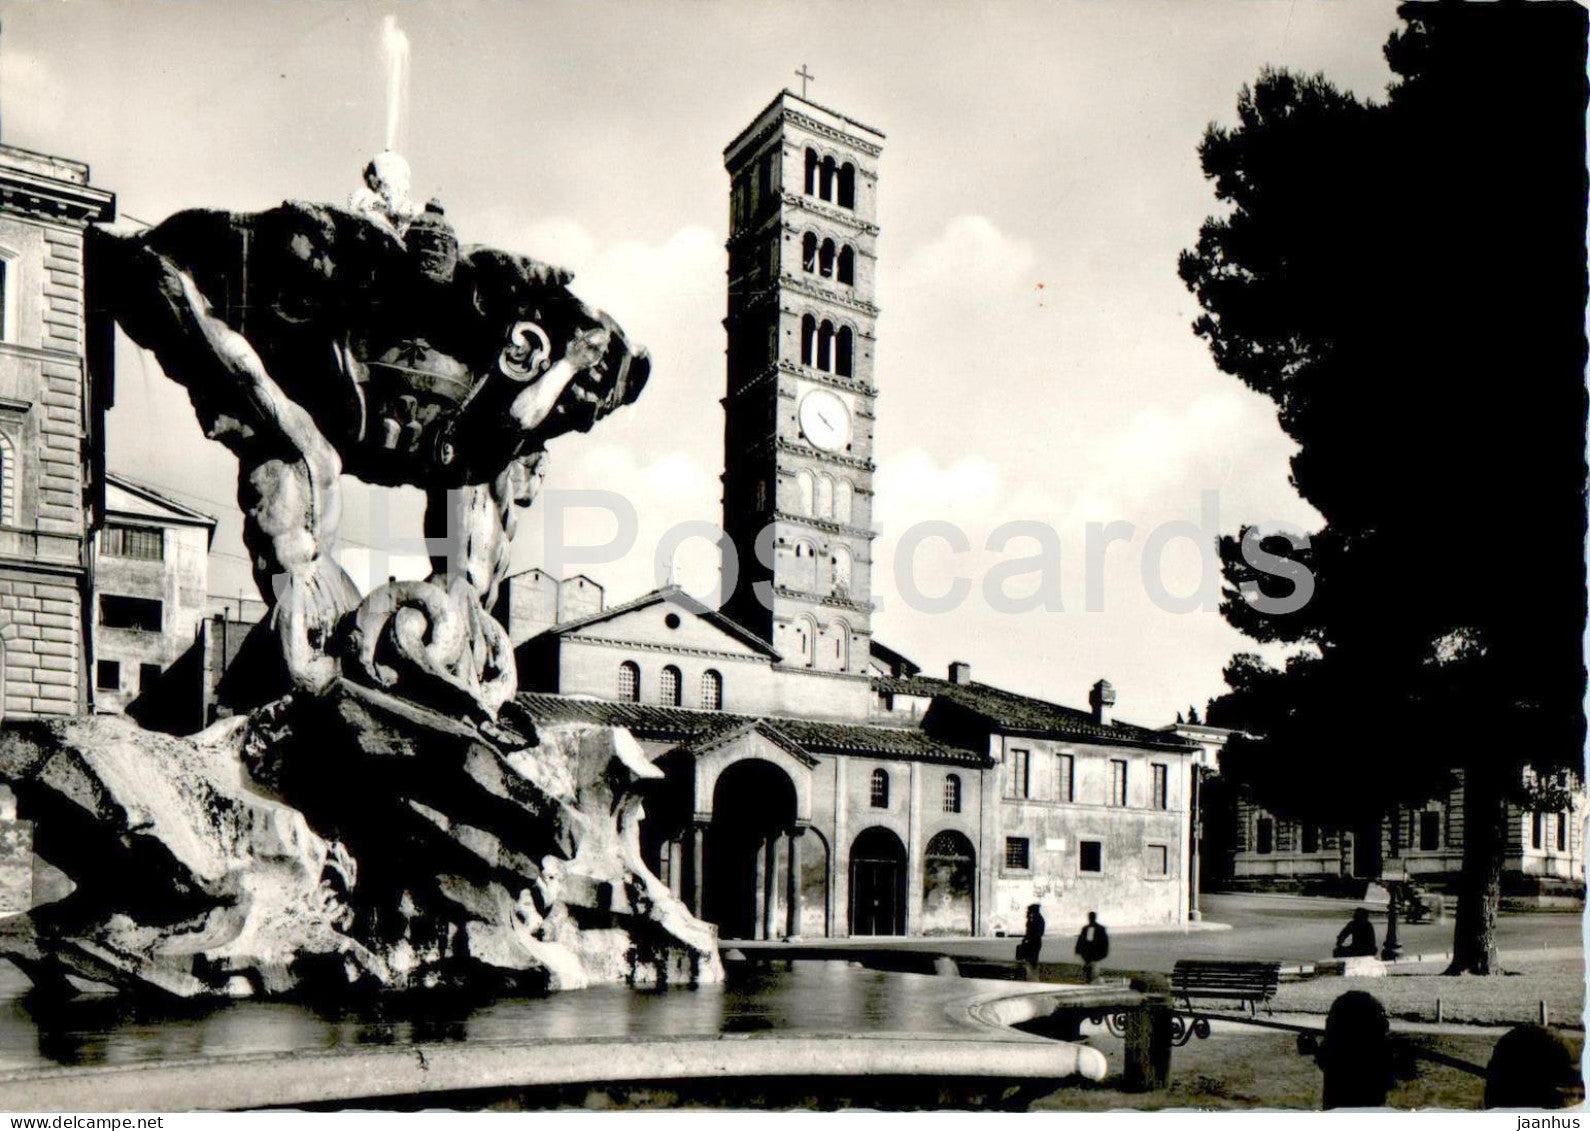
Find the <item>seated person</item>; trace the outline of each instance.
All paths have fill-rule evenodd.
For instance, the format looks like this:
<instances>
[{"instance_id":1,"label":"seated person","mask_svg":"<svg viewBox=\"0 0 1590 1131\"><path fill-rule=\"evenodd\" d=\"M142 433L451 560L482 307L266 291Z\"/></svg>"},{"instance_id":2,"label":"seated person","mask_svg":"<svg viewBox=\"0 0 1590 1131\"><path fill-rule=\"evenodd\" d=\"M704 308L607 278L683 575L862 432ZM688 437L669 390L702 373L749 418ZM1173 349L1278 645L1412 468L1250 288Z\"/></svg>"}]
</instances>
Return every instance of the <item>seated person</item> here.
<instances>
[{"instance_id":1,"label":"seated person","mask_svg":"<svg viewBox=\"0 0 1590 1131\"><path fill-rule=\"evenodd\" d=\"M1366 908L1357 908L1347 926L1338 935L1332 957L1373 956L1376 952L1376 938L1374 929Z\"/></svg>"}]
</instances>

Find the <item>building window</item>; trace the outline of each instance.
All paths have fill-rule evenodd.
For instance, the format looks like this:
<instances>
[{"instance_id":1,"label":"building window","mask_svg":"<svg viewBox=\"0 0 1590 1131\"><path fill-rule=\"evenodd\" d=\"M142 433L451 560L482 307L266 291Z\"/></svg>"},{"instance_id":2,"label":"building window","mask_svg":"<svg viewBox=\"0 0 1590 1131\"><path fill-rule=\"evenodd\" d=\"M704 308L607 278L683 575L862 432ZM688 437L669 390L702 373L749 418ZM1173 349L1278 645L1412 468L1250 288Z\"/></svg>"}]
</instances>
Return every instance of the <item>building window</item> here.
<instances>
[{"instance_id":1,"label":"building window","mask_svg":"<svg viewBox=\"0 0 1590 1131\"><path fill-rule=\"evenodd\" d=\"M803 190L806 195L811 196L816 195L817 187L817 176L819 161L817 154L812 148L805 149L804 183Z\"/></svg>"},{"instance_id":2,"label":"building window","mask_svg":"<svg viewBox=\"0 0 1590 1131\"><path fill-rule=\"evenodd\" d=\"M1005 841L1005 869L1009 871L1030 871L1030 860L1029 839L1023 838L1007 837Z\"/></svg>"},{"instance_id":3,"label":"building window","mask_svg":"<svg viewBox=\"0 0 1590 1131\"><path fill-rule=\"evenodd\" d=\"M165 531L142 527L123 527L117 523L111 523L100 536L100 545L106 558L137 558L142 562L157 562L165 557Z\"/></svg>"},{"instance_id":4,"label":"building window","mask_svg":"<svg viewBox=\"0 0 1590 1131\"><path fill-rule=\"evenodd\" d=\"M1306 854L1319 852L1319 830L1317 826L1310 824L1305 824L1302 828L1302 852Z\"/></svg>"},{"instance_id":5,"label":"building window","mask_svg":"<svg viewBox=\"0 0 1590 1131\"><path fill-rule=\"evenodd\" d=\"M1079 857L1078 866L1080 872L1097 874L1102 872L1102 842L1094 840L1080 840L1079 845Z\"/></svg>"},{"instance_id":6,"label":"building window","mask_svg":"<svg viewBox=\"0 0 1590 1131\"><path fill-rule=\"evenodd\" d=\"M814 362L818 329L817 321L814 316L808 314L802 316L801 329L801 339L800 360L802 365L811 366Z\"/></svg>"},{"instance_id":7,"label":"building window","mask_svg":"<svg viewBox=\"0 0 1590 1131\"><path fill-rule=\"evenodd\" d=\"M814 233L808 232L802 238L802 269L804 273L815 273L817 267L818 253L818 240Z\"/></svg>"},{"instance_id":8,"label":"building window","mask_svg":"<svg viewBox=\"0 0 1590 1131\"><path fill-rule=\"evenodd\" d=\"M854 210L855 204L856 169L853 163L847 162L838 169L837 180L837 202L839 206L847 209Z\"/></svg>"},{"instance_id":9,"label":"building window","mask_svg":"<svg viewBox=\"0 0 1590 1131\"><path fill-rule=\"evenodd\" d=\"M639 702L640 696L640 671L638 665L631 661L624 661L619 665L617 683L617 697L619 701L628 702Z\"/></svg>"},{"instance_id":10,"label":"building window","mask_svg":"<svg viewBox=\"0 0 1590 1131\"><path fill-rule=\"evenodd\" d=\"M139 690L140 694L146 693L153 690L159 681L162 674L162 667L157 663L140 663L139 668Z\"/></svg>"},{"instance_id":11,"label":"building window","mask_svg":"<svg viewBox=\"0 0 1590 1131\"><path fill-rule=\"evenodd\" d=\"M1168 860L1168 846L1161 844L1151 844L1146 846L1146 853L1147 875L1152 876L1165 876L1169 875Z\"/></svg>"},{"instance_id":12,"label":"building window","mask_svg":"<svg viewBox=\"0 0 1590 1131\"><path fill-rule=\"evenodd\" d=\"M96 665L96 688L100 690L115 691L120 691L120 663L112 660L97 660Z\"/></svg>"},{"instance_id":13,"label":"building window","mask_svg":"<svg viewBox=\"0 0 1590 1131\"><path fill-rule=\"evenodd\" d=\"M715 670L709 669L702 674L700 693L701 709L714 711L721 710L723 705L723 682L721 674Z\"/></svg>"},{"instance_id":14,"label":"building window","mask_svg":"<svg viewBox=\"0 0 1590 1131\"><path fill-rule=\"evenodd\" d=\"M1007 760L1006 797L1016 799L1025 799L1030 797L1030 752L1022 749L1012 749Z\"/></svg>"},{"instance_id":15,"label":"building window","mask_svg":"<svg viewBox=\"0 0 1590 1131\"><path fill-rule=\"evenodd\" d=\"M960 813L962 808L962 786L960 777L955 774L948 774L945 780L943 807L945 813Z\"/></svg>"},{"instance_id":16,"label":"building window","mask_svg":"<svg viewBox=\"0 0 1590 1131\"><path fill-rule=\"evenodd\" d=\"M842 478L836 481L834 492L833 517L836 522L848 524L852 521L854 490L849 480Z\"/></svg>"},{"instance_id":17,"label":"building window","mask_svg":"<svg viewBox=\"0 0 1590 1131\"><path fill-rule=\"evenodd\" d=\"M1123 760L1111 760L1111 778L1109 804L1119 807L1125 807L1127 803L1127 762Z\"/></svg>"},{"instance_id":18,"label":"building window","mask_svg":"<svg viewBox=\"0 0 1590 1131\"><path fill-rule=\"evenodd\" d=\"M1419 826L1418 831L1419 845L1420 851L1436 851L1440 846L1440 815L1438 811L1432 810L1425 810L1419 814Z\"/></svg>"},{"instance_id":19,"label":"building window","mask_svg":"<svg viewBox=\"0 0 1590 1131\"><path fill-rule=\"evenodd\" d=\"M825 201L833 201L834 195L835 181L837 177L837 165L835 159L831 156L825 156L819 164L819 197Z\"/></svg>"},{"instance_id":20,"label":"building window","mask_svg":"<svg viewBox=\"0 0 1590 1131\"><path fill-rule=\"evenodd\" d=\"M1531 814L1531 844L1534 849L1542 849L1544 845L1544 814L1540 811L1536 811Z\"/></svg>"},{"instance_id":21,"label":"building window","mask_svg":"<svg viewBox=\"0 0 1590 1131\"><path fill-rule=\"evenodd\" d=\"M1567 839L1568 815L1565 811L1559 811L1556 815L1556 848L1560 851L1566 851L1568 847Z\"/></svg>"},{"instance_id":22,"label":"building window","mask_svg":"<svg viewBox=\"0 0 1590 1131\"><path fill-rule=\"evenodd\" d=\"M1056 800L1063 802L1072 802L1075 798L1075 760L1073 755L1067 754L1057 754L1056 759Z\"/></svg>"},{"instance_id":23,"label":"building window","mask_svg":"<svg viewBox=\"0 0 1590 1131\"><path fill-rule=\"evenodd\" d=\"M10 291L10 263L4 258L0 256L0 340L10 340L13 320L9 299Z\"/></svg>"},{"instance_id":24,"label":"building window","mask_svg":"<svg viewBox=\"0 0 1590 1131\"><path fill-rule=\"evenodd\" d=\"M835 342L835 362L834 371L837 375L850 378L853 374L853 346L854 336L852 330L847 326L841 326L837 332Z\"/></svg>"},{"instance_id":25,"label":"building window","mask_svg":"<svg viewBox=\"0 0 1590 1131\"><path fill-rule=\"evenodd\" d=\"M837 258L837 248L835 242L831 239L824 239L821 244L818 253L818 273L821 277L830 278L834 275Z\"/></svg>"},{"instance_id":26,"label":"building window","mask_svg":"<svg viewBox=\"0 0 1590 1131\"><path fill-rule=\"evenodd\" d=\"M15 449L11 438L0 432L0 523L8 525L18 525L17 510L17 494L19 486L19 478L16 465Z\"/></svg>"},{"instance_id":27,"label":"building window","mask_svg":"<svg viewBox=\"0 0 1590 1131\"><path fill-rule=\"evenodd\" d=\"M889 777L886 771L880 768L872 770L870 785L870 803L873 808L884 809L889 808Z\"/></svg>"},{"instance_id":28,"label":"building window","mask_svg":"<svg viewBox=\"0 0 1590 1131\"><path fill-rule=\"evenodd\" d=\"M1260 854L1271 854L1274 849L1274 823L1272 819L1267 817L1260 817L1256 823L1256 851Z\"/></svg>"},{"instance_id":29,"label":"building window","mask_svg":"<svg viewBox=\"0 0 1590 1131\"><path fill-rule=\"evenodd\" d=\"M837 264L837 279L839 283L846 285L854 285L854 270L855 252L848 244L840 249Z\"/></svg>"},{"instance_id":30,"label":"building window","mask_svg":"<svg viewBox=\"0 0 1590 1131\"><path fill-rule=\"evenodd\" d=\"M102 594L99 603L99 622L103 627L153 632L160 632L163 624L163 601L153 599Z\"/></svg>"},{"instance_id":31,"label":"building window","mask_svg":"<svg viewBox=\"0 0 1590 1131\"><path fill-rule=\"evenodd\" d=\"M661 675L661 701L663 705L676 707L681 705L681 673L677 667L670 665L663 668Z\"/></svg>"},{"instance_id":32,"label":"building window","mask_svg":"<svg viewBox=\"0 0 1590 1131\"><path fill-rule=\"evenodd\" d=\"M1152 789L1153 807L1160 810L1168 810L1168 767L1164 764L1155 764L1151 765L1152 775Z\"/></svg>"}]
</instances>

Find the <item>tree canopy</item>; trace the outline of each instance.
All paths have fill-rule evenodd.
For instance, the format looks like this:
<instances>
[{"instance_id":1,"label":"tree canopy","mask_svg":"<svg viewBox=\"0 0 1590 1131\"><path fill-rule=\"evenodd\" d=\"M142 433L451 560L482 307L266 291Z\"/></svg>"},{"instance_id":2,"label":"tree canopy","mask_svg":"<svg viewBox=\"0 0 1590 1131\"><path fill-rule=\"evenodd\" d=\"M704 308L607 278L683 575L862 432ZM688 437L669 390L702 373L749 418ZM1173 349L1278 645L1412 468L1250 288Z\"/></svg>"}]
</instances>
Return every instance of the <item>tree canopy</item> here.
<instances>
[{"instance_id":1,"label":"tree canopy","mask_svg":"<svg viewBox=\"0 0 1590 1131\"><path fill-rule=\"evenodd\" d=\"M1263 614L1240 594L1244 583L1281 597L1291 588L1244 561L1240 535L1221 539L1225 618L1254 641L1294 646L1283 669L1240 654L1226 671L1231 692L1211 705L1208 721L1260 735L1228 745L1225 767L1279 813L1344 824L1445 789L1452 769L1484 762L1509 782L1526 766L1547 773L1581 766L1584 733L1585 515L1585 11L1572 3L1438 1L1400 7L1404 25L1384 48L1395 79L1381 101L1363 101L1320 77L1269 69L1239 95L1235 126L1210 126L1198 151L1223 211L1206 222L1179 270L1205 312L1194 325L1220 367L1275 403L1280 425L1297 444L1292 484L1324 519L1304 551L1269 538L1265 547L1302 561L1316 577L1313 597L1296 613Z\"/></svg>"}]
</instances>

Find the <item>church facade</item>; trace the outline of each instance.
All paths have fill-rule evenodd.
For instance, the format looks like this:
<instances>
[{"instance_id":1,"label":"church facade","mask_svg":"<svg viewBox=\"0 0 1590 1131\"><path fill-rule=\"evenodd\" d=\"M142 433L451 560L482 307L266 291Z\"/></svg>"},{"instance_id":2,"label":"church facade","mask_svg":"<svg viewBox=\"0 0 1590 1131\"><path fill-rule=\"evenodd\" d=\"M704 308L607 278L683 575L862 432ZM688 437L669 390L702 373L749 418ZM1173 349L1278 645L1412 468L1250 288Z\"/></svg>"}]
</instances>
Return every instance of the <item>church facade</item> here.
<instances>
[{"instance_id":1,"label":"church facade","mask_svg":"<svg viewBox=\"0 0 1590 1131\"><path fill-rule=\"evenodd\" d=\"M1175 925L1187 922L1192 742L1114 719L1115 692L1101 680L1082 710L977 683L963 662L935 678L873 637L871 583L874 493L876 188L883 133L784 91L724 150L730 188L723 523L739 567L722 610L704 607L674 586L614 605L591 578L556 579L537 569L509 579L498 612L515 642L527 708L538 721L627 726L664 774L647 797L641 844L650 866L725 938L1020 933L1027 905L1038 902L1057 931L1097 911L1106 923Z\"/></svg>"}]
</instances>

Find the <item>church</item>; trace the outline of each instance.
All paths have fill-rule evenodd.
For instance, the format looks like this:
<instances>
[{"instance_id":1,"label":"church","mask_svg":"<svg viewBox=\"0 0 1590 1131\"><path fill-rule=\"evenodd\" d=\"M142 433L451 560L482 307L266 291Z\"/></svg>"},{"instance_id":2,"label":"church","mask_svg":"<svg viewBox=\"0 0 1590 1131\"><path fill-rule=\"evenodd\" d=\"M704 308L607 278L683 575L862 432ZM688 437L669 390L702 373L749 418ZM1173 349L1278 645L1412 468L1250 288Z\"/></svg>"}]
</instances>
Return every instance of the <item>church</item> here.
<instances>
[{"instance_id":1,"label":"church","mask_svg":"<svg viewBox=\"0 0 1590 1131\"><path fill-rule=\"evenodd\" d=\"M556 578L534 568L509 580L498 613L515 643L526 705L540 722L582 721L627 727L666 775L647 799L642 848L654 872L727 939L1021 933L1027 906L1038 902L1056 931L1081 923L1091 909L1109 924L1185 924L1196 901L1189 837L1196 743L1114 718L1115 689L1100 679L1081 710L980 684L964 662L935 677L873 637L871 587L873 530L878 167L883 133L784 90L724 150L730 182L723 528L738 553L739 582L721 610L704 607L675 586L614 604L591 577Z\"/></svg>"}]
</instances>

